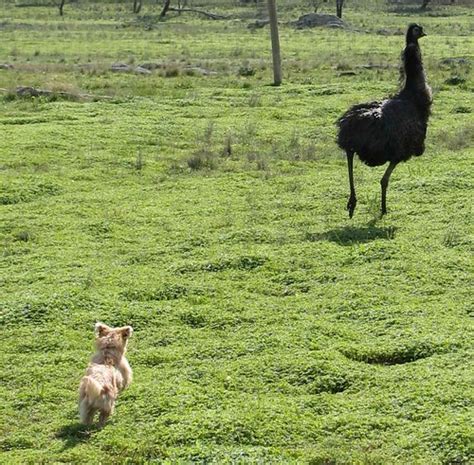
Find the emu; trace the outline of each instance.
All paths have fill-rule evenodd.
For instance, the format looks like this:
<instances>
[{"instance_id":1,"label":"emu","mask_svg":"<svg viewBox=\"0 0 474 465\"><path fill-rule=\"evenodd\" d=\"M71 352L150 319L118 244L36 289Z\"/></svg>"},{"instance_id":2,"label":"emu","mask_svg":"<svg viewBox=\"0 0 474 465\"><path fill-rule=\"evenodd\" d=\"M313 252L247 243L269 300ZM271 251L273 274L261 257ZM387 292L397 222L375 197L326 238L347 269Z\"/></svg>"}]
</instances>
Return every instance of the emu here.
<instances>
[{"instance_id":1,"label":"emu","mask_svg":"<svg viewBox=\"0 0 474 465\"><path fill-rule=\"evenodd\" d=\"M426 35L422 27L416 24L410 24L406 34L406 46L402 54L404 83L402 89L395 95L388 99L355 105L345 112L337 121L338 129L337 141L340 148L345 150L347 156L350 192L347 208L350 218L352 218L357 202L353 176L353 162L354 154L358 155L360 160L369 166L381 166L388 162L389 164L380 182L382 191L381 206L381 215L387 214L386 195L390 176L398 163L423 154L425 148L424 144L432 99L431 90L426 81L418 39Z\"/></svg>"}]
</instances>

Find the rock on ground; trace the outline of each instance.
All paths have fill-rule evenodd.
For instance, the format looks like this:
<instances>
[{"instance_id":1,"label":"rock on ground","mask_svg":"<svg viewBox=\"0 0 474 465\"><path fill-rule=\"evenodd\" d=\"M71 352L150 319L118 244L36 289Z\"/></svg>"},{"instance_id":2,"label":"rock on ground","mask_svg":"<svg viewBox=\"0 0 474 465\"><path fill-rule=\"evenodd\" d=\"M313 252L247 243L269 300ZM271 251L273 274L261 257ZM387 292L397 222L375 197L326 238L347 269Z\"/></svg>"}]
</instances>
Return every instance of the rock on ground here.
<instances>
[{"instance_id":1,"label":"rock on ground","mask_svg":"<svg viewBox=\"0 0 474 465\"><path fill-rule=\"evenodd\" d=\"M310 13L301 16L295 23L296 28L300 29L307 28L320 27L343 28L347 25L339 18L337 16L324 14Z\"/></svg>"}]
</instances>

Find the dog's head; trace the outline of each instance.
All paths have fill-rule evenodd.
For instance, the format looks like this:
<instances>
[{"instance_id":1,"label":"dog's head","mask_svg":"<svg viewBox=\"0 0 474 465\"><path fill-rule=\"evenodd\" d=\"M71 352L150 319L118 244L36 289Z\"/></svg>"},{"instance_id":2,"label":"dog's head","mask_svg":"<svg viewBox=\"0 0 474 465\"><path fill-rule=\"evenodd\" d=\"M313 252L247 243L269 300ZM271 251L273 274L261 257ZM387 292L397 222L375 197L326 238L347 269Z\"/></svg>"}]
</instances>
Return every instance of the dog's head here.
<instances>
[{"instance_id":1,"label":"dog's head","mask_svg":"<svg viewBox=\"0 0 474 465\"><path fill-rule=\"evenodd\" d=\"M131 326L127 326L116 328L112 328L102 323L99 322L95 324L96 346L98 350L105 350L105 349L117 351L122 354L125 353L128 340L134 332Z\"/></svg>"}]
</instances>

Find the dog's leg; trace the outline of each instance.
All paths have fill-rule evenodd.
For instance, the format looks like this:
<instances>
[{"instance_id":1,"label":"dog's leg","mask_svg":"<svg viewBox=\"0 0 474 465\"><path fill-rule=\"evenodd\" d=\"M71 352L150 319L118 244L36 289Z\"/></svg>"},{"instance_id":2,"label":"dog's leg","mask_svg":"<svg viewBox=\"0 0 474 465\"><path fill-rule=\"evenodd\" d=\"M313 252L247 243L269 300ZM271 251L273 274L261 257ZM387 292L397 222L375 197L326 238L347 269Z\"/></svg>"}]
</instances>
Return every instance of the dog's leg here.
<instances>
[{"instance_id":1,"label":"dog's leg","mask_svg":"<svg viewBox=\"0 0 474 465\"><path fill-rule=\"evenodd\" d=\"M132 381L132 371L128 362L126 358L124 356L121 360L118 368L120 373L122 377L122 380L121 387L119 387L120 390L124 389L128 387Z\"/></svg>"},{"instance_id":2,"label":"dog's leg","mask_svg":"<svg viewBox=\"0 0 474 465\"><path fill-rule=\"evenodd\" d=\"M113 413L113 408L110 410L102 410L100 411L99 420L99 427L103 427L112 413Z\"/></svg>"},{"instance_id":3,"label":"dog's leg","mask_svg":"<svg viewBox=\"0 0 474 465\"><path fill-rule=\"evenodd\" d=\"M87 400L83 399L80 404L80 417L81 423L88 425L92 424L94 415L96 411L93 407L91 407Z\"/></svg>"}]
</instances>

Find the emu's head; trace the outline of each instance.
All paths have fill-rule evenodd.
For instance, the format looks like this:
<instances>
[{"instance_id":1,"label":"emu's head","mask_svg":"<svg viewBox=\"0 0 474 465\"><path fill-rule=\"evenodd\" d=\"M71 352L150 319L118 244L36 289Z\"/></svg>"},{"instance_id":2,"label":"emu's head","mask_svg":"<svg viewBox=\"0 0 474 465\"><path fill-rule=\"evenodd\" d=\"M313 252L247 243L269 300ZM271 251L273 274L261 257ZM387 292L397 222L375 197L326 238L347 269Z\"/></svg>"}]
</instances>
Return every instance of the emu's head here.
<instances>
[{"instance_id":1,"label":"emu's head","mask_svg":"<svg viewBox=\"0 0 474 465\"><path fill-rule=\"evenodd\" d=\"M412 43L417 43L418 39L427 35L426 34L423 30L423 27L417 24L414 23L409 25L406 36L406 40L407 44Z\"/></svg>"}]
</instances>

